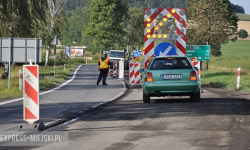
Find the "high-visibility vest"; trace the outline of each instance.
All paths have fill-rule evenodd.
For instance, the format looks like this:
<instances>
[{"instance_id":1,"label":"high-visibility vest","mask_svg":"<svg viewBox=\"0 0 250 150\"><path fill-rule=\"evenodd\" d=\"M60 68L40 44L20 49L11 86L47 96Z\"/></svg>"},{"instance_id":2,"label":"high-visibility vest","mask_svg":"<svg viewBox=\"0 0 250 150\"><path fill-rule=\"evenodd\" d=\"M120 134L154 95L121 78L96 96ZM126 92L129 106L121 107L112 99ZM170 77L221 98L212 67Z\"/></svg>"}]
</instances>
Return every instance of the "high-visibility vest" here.
<instances>
[{"instance_id":1,"label":"high-visibility vest","mask_svg":"<svg viewBox=\"0 0 250 150\"><path fill-rule=\"evenodd\" d=\"M107 69L108 68L108 64L109 60L107 57L103 62L102 59L99 60L100 64L100 69Z\"/></svg>"}]
</instances>

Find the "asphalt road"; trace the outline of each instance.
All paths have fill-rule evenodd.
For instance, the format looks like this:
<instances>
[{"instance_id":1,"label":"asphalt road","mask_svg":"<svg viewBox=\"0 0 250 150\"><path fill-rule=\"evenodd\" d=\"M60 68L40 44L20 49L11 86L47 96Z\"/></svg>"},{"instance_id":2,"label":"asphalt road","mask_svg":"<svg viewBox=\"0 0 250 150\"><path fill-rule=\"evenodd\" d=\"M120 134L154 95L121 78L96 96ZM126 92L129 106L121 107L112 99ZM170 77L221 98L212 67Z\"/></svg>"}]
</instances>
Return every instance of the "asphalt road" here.
<instances>
[{"instance_id":1,"label":"asphalt road","mask_svg":"<svg viewBox=\"0 0 250 150\"><path fill-rule=\"evenodd\" d=\"M156 100L148 104L142 103L142 90L139 88L130 89L126 96L114 102L110 103L84 115L78 120L69 124L51 129L63 132L69 132L68 146L58 147L29 147L32 149L43 150L56 149L65 150L69 149L98 150L111 150L124 149L147 150L185 150L214 150L221 149L243 150L250 149L250 102L249 95L236 92L230 92L220 89L215 89L208 87L204 87L201 96L201 102L192 102L187 97L161 98L155 98Z\"/></svg>"},{"instance_id":2,"label":"asphalt road","mask_svg":"<svg viewBox=\"0 0 250 150\"><path fill-rule=\"evenodd\" d=\"M45 123L46 124L54 121L59 119L63 119L71 117L72 115L76 115L83 112L88 109L98 105L104 102L112 99L121 93L124 89L124 84L116 79L109 77L107 79L107 83L110 84L106 86L99 84L101 85L96 85L97 78L99 73L97 69L97 65L84 65L79 68L76 74L75 78L71 82L59 89L52 92L46 94L40 95L40 118L39 122ZM10 131L18 129L19 125L26 123L23 119L23 107L22 100L12 103L0 105L0 131Z\"/></svg>"}]
</instances>

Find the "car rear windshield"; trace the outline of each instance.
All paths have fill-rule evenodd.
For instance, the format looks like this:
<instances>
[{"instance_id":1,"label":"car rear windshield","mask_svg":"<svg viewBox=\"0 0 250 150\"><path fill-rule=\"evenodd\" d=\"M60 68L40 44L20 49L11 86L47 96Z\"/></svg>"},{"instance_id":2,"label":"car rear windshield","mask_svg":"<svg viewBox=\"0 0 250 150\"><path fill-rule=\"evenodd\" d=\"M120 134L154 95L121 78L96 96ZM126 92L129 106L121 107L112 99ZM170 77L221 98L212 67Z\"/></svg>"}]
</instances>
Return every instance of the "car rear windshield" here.
<instances>
[{"instance_id":1,"label":"car rear windshield","mask_svg":"<svg viewBox=\"0 0 250 150\"><path fill-rule=\"evenodd\" d=\"M124 52L112 51L110 53L110 57L113 57L124 58Z\"/></svg>"},{"instance_id":2,"label":"car rear windshield","mask_svg":"<svg viewBox=\"0 0 250 150\"><path fill-rule=\"evenodd\" d=\"M154 62L153 60L151 67L150 65L150 70L157 70L174 69L192 69L192 67L190 63L187 59L188 58L182 57L184 58L180 57L179 58L177 57L169 57L165 58L160 58L154 59Z\"/></svg>"}]
</instances>

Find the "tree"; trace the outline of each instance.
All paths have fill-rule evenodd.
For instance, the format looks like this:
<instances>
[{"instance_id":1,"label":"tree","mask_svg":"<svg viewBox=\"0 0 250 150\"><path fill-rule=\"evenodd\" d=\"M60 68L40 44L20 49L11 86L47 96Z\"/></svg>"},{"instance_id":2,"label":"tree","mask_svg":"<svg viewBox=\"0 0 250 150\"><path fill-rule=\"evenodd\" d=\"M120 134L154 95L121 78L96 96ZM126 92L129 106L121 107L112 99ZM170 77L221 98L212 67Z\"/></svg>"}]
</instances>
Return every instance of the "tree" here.
<instances>
[{"instance_id":1,"label":"tree","mask_svg":"<svg viewBox=\"0 0 250 150\"><path fill-rule=\"evenodd\" d=\"M135 7L148 8L185 8L185 4L186 4L185 0L125 0L123 0L127 2L128 1L128 5L131 7Z\"/></svg>"},{"instance_id":2,"label":"tree","mask_svg":"<svg viewBox=\"0 0 250 150\"><path fill-rule=\"evenodd\" d=\"M144 18L143 10L140 8L136 8L134 7L129 9L128 14L127 25L124 31L126 32L126 36L124 36L124 40L126 43L127 44L133 47L139 46L143 45L144 39L143 40L144 33L144 29L143 31L144 25L144 21L143 16Z\"/></svg>"},{"instance_id":3,"label":"tree","mask_svg":"<svg viewBox=\"0 0 250 150\"><path fill-rule=\"evenodd\" d=\"M88 7L88 1L90 0L68 0L65 6L65 10L68 11L73 11L79 9L81 9L83 7Z\"/></svg>"},{"instance_id":4,"label":"tree","mask_svg":"<svg viewBox=\"0 0 250 150\"><path fill-rule=\"evenodd\" d=\"M237 27L238 18L231 7L229 0L209 0L211 1L203 0L188 0L188 7L187 11L188 15L188 25L189 30L187 36L188 44L192 44L211 45L211 51L212 55L217 56L221 56L220 46L217 45L225 44L231 37L237 33Z\"/></svg>"},{"instance_id":5,"label":"tree","mask_svg":"<svg viewBox=\"0 0 250 150\"><path fill-rule=\"evenodd\" d=\"M234 12L239 13L244 13L245 15L245 11L243 7L238 5L233 5L235 4L230 3L231 7L233 8Z\"/></svg>"},{"instance_id":6,"label":"tree","mask_svg":"<svg viewBox=\"0 0 250 150\"><path fill-rule=\"evenodd\" d=\"M50 9L47 10L46 17L48 21L48 23L44 24L40 24L43 26L39 26L38 31L40 31L39 34L42 38L44 42L44 45L46 49L46 56L45 66L48 66L48 62L50 55L51 51L50 51L52 47L51 42L55 36L60 37L62 34L63 28L66 22L66 18L65 11L62 11L63 5L65 4L66 0L54 1L56 0L47 0L48 4Z\"/></svg>"},{"instance_id":7,"label":"tree","mask_svg":"<svg viewBox=\"0 0 250 150\"><path fill-rule=\"evenodd\" d=\"M245 39L248 35L248 32L246 30L242 29L241 29L238 34L239 37L243 39L244 37Z\"/></svg>"},{"instance_id":8,"label":"tree","mask_svg":"<svg viewBox=\"0 0 250 150\"><path fill-rule=\"evenodd\" d=\"M81 7L83 8L80 8L75 11L70 12L70 16L69 16L66 24L63 31L63 43L65 44L72 45L76 44L77 45L86 44L85 40L83 39L84 37L84 33L88 25L89 19L88 12L89 14L89 8L85 7Z\"/></svg>"},{"instance_id":9,"label":"tree","mask_svg":"<svg viewBox=\"0 0 250 150\"><path fill-rule=\"evenodd\" d=\"M46 1L40 1L28 0L24 1L6 0L1 0L0 3L0 24L1 22L0 35L2 37L33 37L35 33L32 30L38 21L46 22L46 19L44 14L46 13L46 9L48 9L47 5L48 6Z\"/></svg>"},{"instance_id":10,"label":"tree","mask_svg":"<svg viewBox=\"0 0 250 150\"><path fill-rule=\"evenodd\" d=\"M90 40L91 38L91 45L94 46L99 49L100 52L114 46L115 44L122 45L122 40L125 33L123 30L125 25L124 22L124 18L127 13L127 6L119 0L91 0L90 3L90 14L89 12L90 20L88 26L88 27L85 33Z\"/></svg>"}]
</instances>

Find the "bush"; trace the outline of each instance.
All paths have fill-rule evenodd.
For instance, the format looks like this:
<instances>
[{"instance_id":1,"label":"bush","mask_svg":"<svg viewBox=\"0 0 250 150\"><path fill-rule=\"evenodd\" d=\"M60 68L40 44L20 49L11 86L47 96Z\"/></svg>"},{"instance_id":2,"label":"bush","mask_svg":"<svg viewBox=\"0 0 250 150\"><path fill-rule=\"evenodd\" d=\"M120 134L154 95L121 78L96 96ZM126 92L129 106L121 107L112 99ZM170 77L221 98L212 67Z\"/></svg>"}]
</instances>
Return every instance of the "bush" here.
<instances>
[{"instance_id":1,"label":"bush","mask_svg":"<svg viewBox=\"0 0 250 150\"><path fill-rule=\"evenodd\" d=\"M242 29L241 29L238 34L239 37L243 39L244 37L245 39L248 35L248 32L246 30Z\"/></svg>"}]
</instances>

